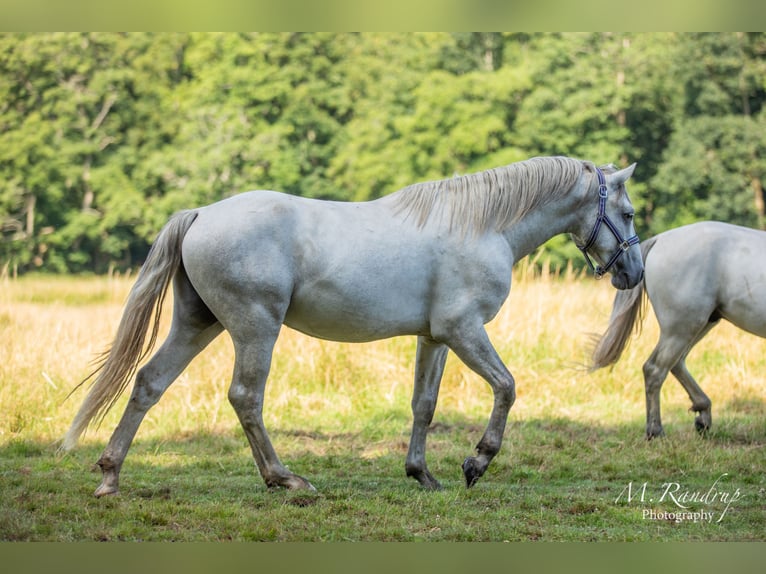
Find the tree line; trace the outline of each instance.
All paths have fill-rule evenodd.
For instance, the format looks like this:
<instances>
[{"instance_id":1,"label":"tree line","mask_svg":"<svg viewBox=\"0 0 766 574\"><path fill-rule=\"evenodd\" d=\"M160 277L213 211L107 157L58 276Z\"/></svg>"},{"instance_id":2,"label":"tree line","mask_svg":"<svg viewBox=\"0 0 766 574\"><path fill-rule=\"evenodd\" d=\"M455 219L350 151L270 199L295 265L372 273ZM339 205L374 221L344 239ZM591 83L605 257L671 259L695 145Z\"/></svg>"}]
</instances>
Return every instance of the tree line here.
<instances>
[{"instance_id":1,"label":"tree line","mask_svg":"<svg viewBox=\"0 0 766 574\"><path fill-rule=\"evenodd\" d=\"M156 233L174 211L206 204L249 189L274 189L308 197L356 201L376 198L414 182L477 171L541 155L564 155L619 165L639 162L630 189L637 211L637 229L643 237L699 219L717 219L759 228L766 227L763 179L766 168L766 120L761 110L766 99L766 34L756 33L43 33L0 35L0 265L3 271L98 272L140 266ZM544 247L556 266L578 253L565 238L555 238Z\"/></svg>"}]
</instances>

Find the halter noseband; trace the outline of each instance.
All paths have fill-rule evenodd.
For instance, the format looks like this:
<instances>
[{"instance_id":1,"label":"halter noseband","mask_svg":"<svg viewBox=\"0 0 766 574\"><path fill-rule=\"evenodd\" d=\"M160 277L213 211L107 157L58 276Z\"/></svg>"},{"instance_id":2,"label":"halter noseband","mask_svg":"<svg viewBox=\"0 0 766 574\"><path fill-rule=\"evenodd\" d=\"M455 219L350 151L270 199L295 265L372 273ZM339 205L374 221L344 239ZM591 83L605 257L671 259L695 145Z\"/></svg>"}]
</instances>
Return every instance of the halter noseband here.
<instances>
[{"instance_id":1,"label":"halter noseband","mask_svg":"<svg viewBox=\"0 0 766 574\"><path fill-rule=\"evenodd\" d=\"M583 254L588 266L593 272L596 278L599 279L610 269L623 253L627 251L631 246L639 243L639 239L637 235L624 239L614 224L606 213L606 203L608 193L604 175L600 168L596 168L599 184L599 200L598 215L592 231L584 246L577 245ZM595 243L603 223L610 230L619 243L618 247L606 264L602 267L594 264L586 251Z\"/></svg>"}]
</instances>

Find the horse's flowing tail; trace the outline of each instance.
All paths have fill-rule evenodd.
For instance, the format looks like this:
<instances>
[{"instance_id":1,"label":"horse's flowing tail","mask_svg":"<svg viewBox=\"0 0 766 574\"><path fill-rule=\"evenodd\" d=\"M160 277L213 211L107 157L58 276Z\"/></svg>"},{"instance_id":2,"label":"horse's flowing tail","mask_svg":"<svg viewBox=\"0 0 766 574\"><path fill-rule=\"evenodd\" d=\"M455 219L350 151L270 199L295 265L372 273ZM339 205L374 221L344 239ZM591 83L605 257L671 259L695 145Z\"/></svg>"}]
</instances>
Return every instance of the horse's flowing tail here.
<instances>
[{"instance_id":1,"label":"horse's flowing tail","mask_svg":"<svg viewBox=\"0 0 766 574\"><path fill-rule=\"evenodd\" d=\"M110 348L100 356L96 370L74 388L72 392L89 380L94 379L89 391L63 440L62 449L69 450L75 447L79 438L94 418L102 419L117 400L132 379L142 361L152 349L157 339L161 311L169 285L181 263L181 246L185 235L197 216L197 211L181 211L171 218L161 231L151 248L146 261L130 293L114 340ZM148 343L143 345L154 316Z\"/></svg>"},{"instance_id":2,"label":"horse's flowing tail","mask_svg":"<svg viewBox=\"0 0 766 574\"><path fill-rule=\"evenodd\" d=\"M608 327L602 336L596 342L591 358L590 370L593 371L614 364L621 356L633 332L640 330L644 315L646 299L645 280L643 280L632 289L618 291L615 297ZM641 242L641 248L642 258L645 264L649 252L656 242L656 236Z\"/></svg>"}]
</instances>

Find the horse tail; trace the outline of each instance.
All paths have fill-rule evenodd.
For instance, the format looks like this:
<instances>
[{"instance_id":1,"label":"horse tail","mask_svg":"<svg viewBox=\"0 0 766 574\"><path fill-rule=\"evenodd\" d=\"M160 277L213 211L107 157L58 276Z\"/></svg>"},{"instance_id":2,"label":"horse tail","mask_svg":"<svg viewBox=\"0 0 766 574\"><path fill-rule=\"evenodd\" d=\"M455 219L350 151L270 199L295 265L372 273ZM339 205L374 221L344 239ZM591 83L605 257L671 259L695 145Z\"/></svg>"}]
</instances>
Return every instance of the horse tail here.
<instances>
[{"instance_id":1,"label":"horse tail","mask_svg":"<svg viewBox=\"0 0 766 574\"><path fill-rule=\"evenodd\" d=\"M608 327L602 336L596 341L592 355L589 369L593 371L614 364L621 356L633 332L640 332L645 310L646 299L645 278L640 283L631 289L618 291L615 297ZM656 237L652 237L640 243L642 258L645 264L649 252L656 242Z\"/></svg>"},{"instance_id":2,"label":"horse tail","mask_svg":"<svg viewBox=\"0 0 766 574\"><path fill-rule=\"evenodd\" d=\"M189 210L176 213L162 229L151 248L137 279L130 292L112 346L97 358L95 370L75 387L69 395L89 380L93 380L89 391L62 442L62 450L70 450L75 447L79 438L94 418L101 420L115 403L135 374L139 365L152 349L158 336L160 315L168 288L181 263L181 245L188 230L197 217L197 211ZM151 328L148 343L144 344L151 323Z\"/></svg>"}]
</instances>

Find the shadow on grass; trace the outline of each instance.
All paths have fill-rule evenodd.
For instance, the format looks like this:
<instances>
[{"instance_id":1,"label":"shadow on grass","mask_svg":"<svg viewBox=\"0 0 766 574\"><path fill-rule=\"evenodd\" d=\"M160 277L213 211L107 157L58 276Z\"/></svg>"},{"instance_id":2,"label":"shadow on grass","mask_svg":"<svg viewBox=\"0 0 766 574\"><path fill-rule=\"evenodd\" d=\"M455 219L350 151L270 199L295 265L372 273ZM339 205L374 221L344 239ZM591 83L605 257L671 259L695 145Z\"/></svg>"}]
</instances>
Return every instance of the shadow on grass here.
<instances>
[{"instance_id":1,"label":"shadow on grass","mask_svg":"<svg viewBox=\"0 0 766 574\"><path fill-rule=\"evenodd\" d=\"M666 439L646 442L640 420L618 425L597 425L561 418L510 420L503 448L477 486L466 490L459 465L483 433L483 422L454 413L443 413L428 435L428 466L444 487L440 492L426 492L404 474L404 462L409 434L409 420L388 420L392 432L386 439L374 431L333 432L322 429L274 429L271 436L282 460L293 471L310 479L318 493L267 490L259 476L240 428L216 433L203 432L136 440L121 472L121 495L96 500L91 494L100 481L100 472L90 472L104 445L90 442L66 456L58 456L53 445L14 439L0 447L1 510L0 540L569 540L760 539L766 530L763 503L766 432L760 415L763 404L729 412L718 420L719 428L702 439L693 429L693 417L668 423ZM675 481L686 489L707 490L719 478L719 488L738 488L744 494L722 528L680 530L677 525L646 523L639 514L650 504L618 499L628 485L647 485L650 490Z\"/></svg>"},{"instance_id":2,"label":"shadow on grass","mask_svg":"<svg viewBox=\"0 0 766 574\"><path fill-rule=\"evenodd\" d=\"M749 400L725 407L726 415L714 420L714 428L703 437L694 431L692 413L686 421L678 419L666 424L667 437L647 442L643 436L643 424L639 419L618 425L591 424L564 418L509 420L502 449L481 482L500 481L504 483L521 481L559 479L567 480L613 478L618 473L647 475L643 468L650 464L654 470L684 467L684 472L694 472L697 459L704 470L716 456L726 461L747 460L756 452L763 461L766 432L763 415L766 401ZM390 433L384 434L376 431L338 432L321 429L272 429L270 433L275 447L283 461L296 473L307 476L314 483L355 480L374 484L378 478L405 481L403 466L409 440L410 422L401 417L388 422ZM262 486L244 435L238 426L221 432L196 432L157 438L136 438L126 459L122 474L126 485L131 474L150 477L152 473L178 478L180 472L192 479L195 474L210 472L222 476L248 476L256 486ZM0 447L0 468L4 474L55 471L82 474L84 470L96 472L88 481L99 474L94 466L105 444L88 442L71 453L58 454L55 445L20 439L12 439ZM427 456L433 473L447 475L449 483L462 481L459 469L464 457L470 455L484 430L484 422L452 412L443 414L429 429Z\"/></svg>"}]
</instances>

